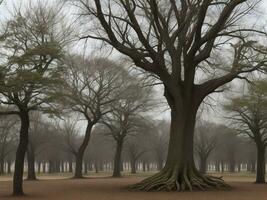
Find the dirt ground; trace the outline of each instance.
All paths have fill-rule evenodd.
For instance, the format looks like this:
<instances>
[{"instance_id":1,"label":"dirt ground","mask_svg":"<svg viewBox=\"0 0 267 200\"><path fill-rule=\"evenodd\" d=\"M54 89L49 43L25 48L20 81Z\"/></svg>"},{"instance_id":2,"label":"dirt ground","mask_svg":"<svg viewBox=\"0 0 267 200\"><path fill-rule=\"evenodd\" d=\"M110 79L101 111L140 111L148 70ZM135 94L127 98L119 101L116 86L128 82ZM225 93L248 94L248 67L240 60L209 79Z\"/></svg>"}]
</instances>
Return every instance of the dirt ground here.
<instances>
[{"instance_id":1,"label":"dirt ground","mask_svg":"<svg viewBox=\"0 0 267 200\"><path fill-rule=\"evenodd\" d=\"M229 191L218 191L196 192L138 192L128 191L127 186L142 180L142 178L131 177L119 178L107 178L99 177L79 180L69 179L65 179L57 180L53 179L34 181L25 181L24 185L24 189L27 194L25 197L19 199L28 200L41 200L45 199L54 200L138 200L194 200L267 200L267 185L257 185L251 182L246 182L252 180L250 177L229 176L225 178L233 188ZM4 181L3 178L0 182L0 199L3 200L18 199L10 196L11 192L12 184L10 181Z\"/></svg>"}]
</instances>

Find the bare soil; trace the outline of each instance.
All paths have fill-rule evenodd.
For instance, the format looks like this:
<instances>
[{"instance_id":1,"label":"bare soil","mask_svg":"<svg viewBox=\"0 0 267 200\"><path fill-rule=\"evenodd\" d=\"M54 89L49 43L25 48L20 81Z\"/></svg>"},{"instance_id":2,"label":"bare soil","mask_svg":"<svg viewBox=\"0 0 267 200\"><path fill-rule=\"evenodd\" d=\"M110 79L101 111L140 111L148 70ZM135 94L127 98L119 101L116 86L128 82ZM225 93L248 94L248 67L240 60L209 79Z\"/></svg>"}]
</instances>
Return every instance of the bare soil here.
<instances>
[{"instance_id":1,"label":"bare soil","mask_svg":"<svg viewBox=\"0 0 267 200\"><path fill-rule=\"evenodd\" d=\"M176 200L174 199L181 200L267 200L267 184L262 185L258 185L251 182L247 182L250 178L228 176L225 178L232 187L231 191L217 191L195 192L137 192L129 191L127 186L128 186L142 180L143 178L130 177L120 178L107 178L99 177L76 180L72 179L65 179L57 180L53 179L34 181L24 181L24 189L27 195L25 197L19 198L11 197L12 181L0 181L0 199L3 200L15 199L30 200L40 200L44 199L55 200Z\"/></svg>"}]
</instances>

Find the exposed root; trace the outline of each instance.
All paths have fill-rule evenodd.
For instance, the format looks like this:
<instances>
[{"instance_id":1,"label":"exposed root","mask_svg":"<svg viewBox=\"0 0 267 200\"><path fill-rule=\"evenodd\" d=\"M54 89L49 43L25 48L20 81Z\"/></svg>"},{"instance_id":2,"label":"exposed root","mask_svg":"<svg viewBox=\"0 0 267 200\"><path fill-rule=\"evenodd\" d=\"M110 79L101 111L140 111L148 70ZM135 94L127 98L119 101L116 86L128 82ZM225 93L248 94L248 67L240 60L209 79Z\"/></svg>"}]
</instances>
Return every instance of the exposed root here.
<instances>
[{"instance_id":1,"label":"exposed root","mask_svg":"<svg viewBox=\"0 0 267 200\"><path fill-rule=\"evenodd\" d=\"M134 190L147 191L195 191L199 190L203 191L216 189L219 190L225 190L230 189L230 186L223 181L221 177L215 177L201 174L195 170L188 170L185 168L182 173L178 175L174 172L178 170L167 170L165 169L151 177L148 178L139 183L129 187Z\"/></svg>"}]
</instances>

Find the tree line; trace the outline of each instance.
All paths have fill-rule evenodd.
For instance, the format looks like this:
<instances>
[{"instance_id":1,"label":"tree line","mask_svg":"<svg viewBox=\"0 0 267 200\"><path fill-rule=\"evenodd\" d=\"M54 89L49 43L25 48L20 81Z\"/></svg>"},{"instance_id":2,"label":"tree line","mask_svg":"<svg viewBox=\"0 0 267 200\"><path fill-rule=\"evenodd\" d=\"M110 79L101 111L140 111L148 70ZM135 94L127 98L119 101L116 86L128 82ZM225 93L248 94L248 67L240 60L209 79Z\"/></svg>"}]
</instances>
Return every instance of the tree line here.
<instances>
[{"instance_id":1,"label":"tree line","mask_svg":"<svg viewBox=\"0 0 267 200\"><path fill-rule=\"evenodd\" d=\"M165 165L168 142L168 130L169 122L165 121L154 121L146 125L149 131L141 131L133 136L129 135L120 153L122 154L121 159L118 161L116 157L118 145L112 135L102 129L97 129L92 132L92 137L86 150L84 155L82 169L82 175L86 175L90 172L96 172L105 171L113 174L115 177L120 176L115 168L115 162L119 162L119 173L126 171L134 174L138 171L160 171ZM67 120L61 127L44 119L40 113L38 113L31 117L33 126L30 130L30 139L29 146L27 150L27 163L25 171L27 174L27 180L36 180L36 174L45 173L51 174L56 173L72 173L75 178L77 162L75 151L79 148L79 144L83 141L83 137L78 132L79 128L76 124ZM243 136L239 136L236 130L219 124L204 121L196 127L197 135L195 139L195 157L198 169L203 173L212 172L236 172L245 171L254 173L256 170L256 147L250 139ZM1 149L1 174L8 174L12 173L15 154L15 148L17 144L15 125L12 130L7 132L3 131L1 135L2 140L0 145ZM4 130L9 129L8 125L2 126ZM4 118L2 122L8 122Z\"/></svg>"}]
</instances>

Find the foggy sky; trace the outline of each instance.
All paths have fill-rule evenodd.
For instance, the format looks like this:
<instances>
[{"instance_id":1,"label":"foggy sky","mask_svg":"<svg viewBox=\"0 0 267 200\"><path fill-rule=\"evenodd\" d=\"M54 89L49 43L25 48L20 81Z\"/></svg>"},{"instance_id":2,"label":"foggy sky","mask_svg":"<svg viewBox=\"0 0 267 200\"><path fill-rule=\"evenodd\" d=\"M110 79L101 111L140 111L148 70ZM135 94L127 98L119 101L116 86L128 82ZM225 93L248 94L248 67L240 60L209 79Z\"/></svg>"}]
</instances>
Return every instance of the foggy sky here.
<instances>
[{"instance_id":1,"label":"foggy sky","mask_svg":"<svg viewBox=\"0 0 267 200\"><path fill-rule=\"evenodd\" d=\"M0 22L3 22L8 16L14 7L14 5L19 6L17 5L22 5L25 3L33 2L37 2L41 0L4 0L4 1L0 8L0 14L1 12L0 18ZM216 107L216 110L211 109L205 115L207 120L211 120L219 122L222 120L222 115L220 111L220 107L218 110ZM258 7L260 10L261 14L266 16L264 19L258 19L261 20L259 21L264 20L264 24L266 24L266 28L267 30L267 0L262 0L262 1ZM165 112L158 115L158 119L170 119L169 116L169 111L165 111ZM221 96L215 95L214 98L216 105L214 106L221 106L219 105L223 102L218 101L221 100ZM49 3L49 2L58 1L56 0L44 0L40 2L42 2L45 1ZM163 91L157 90L159 94L157 95L161 96L163 95Z\"/></svg>"}]
</instances>

